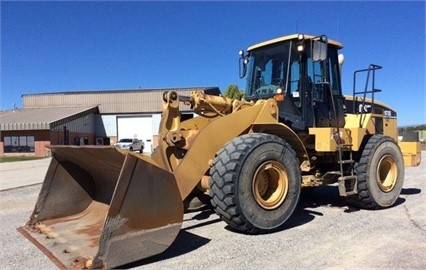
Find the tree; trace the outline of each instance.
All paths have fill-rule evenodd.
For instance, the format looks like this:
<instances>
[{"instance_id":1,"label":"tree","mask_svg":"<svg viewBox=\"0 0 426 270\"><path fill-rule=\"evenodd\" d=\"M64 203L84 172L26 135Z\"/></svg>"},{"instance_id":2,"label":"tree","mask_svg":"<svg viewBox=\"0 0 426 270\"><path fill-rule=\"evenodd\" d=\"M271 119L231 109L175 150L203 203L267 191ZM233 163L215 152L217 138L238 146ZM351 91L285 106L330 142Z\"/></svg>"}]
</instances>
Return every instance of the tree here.
<instances>
[{"instance_id":1,"label":"tree","mask_svg":"<svg viewBox=\"0 0 426 270\"><path fill-rule=\"evenodd\" d=\"M422 124L420 125L416 125L406 126L398 127L398 133L401 137L403 135L404 131L421 131L426 130L426 124Z\"/></svg>"},{"instance_id":2,"label":"tree","mask_svg":"<svg viewBox=\"0 0 426 270\"><path fill-rule=\"evenodd\" d=\"M242 90L240 90L236 84L230 84L227 88L223 96L234 99L241 99L243 97L244 93Z\"/></svg>"}]
</instances>

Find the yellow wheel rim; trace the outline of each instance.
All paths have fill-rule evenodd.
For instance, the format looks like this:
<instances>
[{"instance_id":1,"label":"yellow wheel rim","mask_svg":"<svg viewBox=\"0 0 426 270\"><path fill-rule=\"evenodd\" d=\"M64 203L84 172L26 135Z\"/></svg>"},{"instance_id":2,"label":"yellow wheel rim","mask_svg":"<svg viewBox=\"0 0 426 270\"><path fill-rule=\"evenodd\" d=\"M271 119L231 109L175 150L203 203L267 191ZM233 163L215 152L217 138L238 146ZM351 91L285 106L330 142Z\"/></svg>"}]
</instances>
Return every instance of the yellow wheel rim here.
<instances>
[{"instance_id":1,"label":"yellow wheel rim","mask_svg":"<svg viewBox=\"0 0 426 270\"><path fill-rule=\"evenodd\" d=\"M282 204L286 197L288 192L288 186L289 182L286 170L284 168L279 162L275 161L267 161L260 166L256 171L253 178L252 184L252 188L255 200L261 207L268 210L272 210L278 208Z\"/></svg>"},{"instance_id":2,"label":"yellow wheel rim","mask_svg":"<svg viewBox=\"0 0 426 270\"><path fill-rule=\"evenodd\" d=\"M398 172L397 166L394 160L391 155L387 155L382 157L378 164L377 171L377 177L376 175L377 182L380 188L383 192L389 192L393 189L396 184L397 180Z\"/></svg>"}]
</instances>

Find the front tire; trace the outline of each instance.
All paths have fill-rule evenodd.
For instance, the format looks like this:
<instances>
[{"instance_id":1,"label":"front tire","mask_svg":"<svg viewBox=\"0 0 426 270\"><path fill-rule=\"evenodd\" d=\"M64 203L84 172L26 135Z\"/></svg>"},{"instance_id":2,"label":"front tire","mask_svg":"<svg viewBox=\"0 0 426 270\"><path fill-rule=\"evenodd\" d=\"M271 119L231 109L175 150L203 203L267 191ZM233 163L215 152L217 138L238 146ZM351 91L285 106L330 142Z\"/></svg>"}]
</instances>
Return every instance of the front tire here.
<instances>
[{"instance_id":1,"label":"front tire","mask_svg":"<svg viewBox=\"0 0 426 270\"><path fill-rule=\"evenodd\" d=\"M277 136L259 133L241 135L228 143L219 151L211 169L210 192L212 206L221 219L238 231L252 234L272 232L280 228L292 214L299 200L301 185L301 175L298 160L294 151L289 144Z\"/></svg>"},{"instance_id":2,"label":"front tire","mask_svg":"<svg viewBox=\"0 0 426 270\"><path fill-rule=\"evenodd\" d=\"M403 157L399 147L393 139L389 137L377 134L369 138L362 152L358 162L355 165L354 169L357 176L357 182L358 194L347 197L347 201L357 207L368 209L378 209L392 206L398 198L402 189L404 178L404 166Z\"/></svg>"}]
</instances>

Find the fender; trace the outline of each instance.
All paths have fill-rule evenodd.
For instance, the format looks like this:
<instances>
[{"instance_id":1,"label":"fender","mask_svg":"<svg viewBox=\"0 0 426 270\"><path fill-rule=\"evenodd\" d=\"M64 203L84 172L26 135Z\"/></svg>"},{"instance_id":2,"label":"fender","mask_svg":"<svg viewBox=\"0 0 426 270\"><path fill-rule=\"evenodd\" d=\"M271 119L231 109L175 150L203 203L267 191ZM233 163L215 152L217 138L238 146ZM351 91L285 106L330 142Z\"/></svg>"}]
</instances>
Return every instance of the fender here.
<instances>
[{"instance_id":1,"label":"fender","mask_svg":"<svg viewBox=\"0 0 426 270\"><path fill-rule=\"evenodd\" d=\"M268 123L259 123L253 124L251 128L251 132L256 133L266 133L275 135L283 139L291 145L295 151L300 163L300 170L306 172L310 171L311 167L308 154L306 149L303 143L297 134L290 128L286 125L281 123L272 122Z\"/></svg>"}]
</instances>

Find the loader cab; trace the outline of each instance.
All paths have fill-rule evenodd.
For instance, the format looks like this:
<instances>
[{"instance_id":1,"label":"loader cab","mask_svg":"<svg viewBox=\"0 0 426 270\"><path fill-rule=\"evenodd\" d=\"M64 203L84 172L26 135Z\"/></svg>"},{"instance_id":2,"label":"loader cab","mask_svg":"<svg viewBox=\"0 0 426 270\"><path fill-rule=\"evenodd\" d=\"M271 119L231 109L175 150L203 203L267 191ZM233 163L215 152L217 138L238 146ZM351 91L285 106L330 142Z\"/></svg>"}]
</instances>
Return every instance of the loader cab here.
<instances>
[{"instance_id":1,"label":"loader cab","mask_svg":"<svg viewBox=\"0 0 426 270\"><path fill-rule=\"evenodd\" d=\"M330 41L324 36L292 35L265 42L249 47L247 54L240 52L241 60L240 78L247 74L247 83L245 94L245 100L255 100L273 98L277 99L280 112L280 121L290 126L296 130L306 130L310 127L344 127L344 99L342 95L338 57L338 49L342 48L341 43Z\"/></svg>"}]
</instances>

